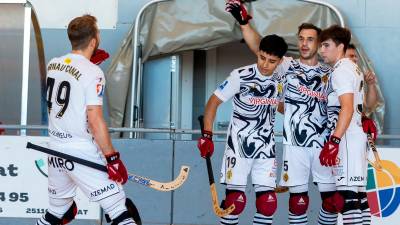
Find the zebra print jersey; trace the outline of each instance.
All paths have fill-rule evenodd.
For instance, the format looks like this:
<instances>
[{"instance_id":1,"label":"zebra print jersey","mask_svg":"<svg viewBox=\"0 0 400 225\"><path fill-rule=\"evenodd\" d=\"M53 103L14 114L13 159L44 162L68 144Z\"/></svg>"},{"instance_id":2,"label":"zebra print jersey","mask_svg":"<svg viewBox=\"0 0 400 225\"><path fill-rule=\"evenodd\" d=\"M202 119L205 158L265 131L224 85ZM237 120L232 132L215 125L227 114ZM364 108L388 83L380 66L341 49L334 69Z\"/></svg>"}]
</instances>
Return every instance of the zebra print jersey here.
<instances>
[{"instance_id":1,"label":"zebra print jersey","mask_svg":"<svg viewBox=\"0 0 400 225\"><path fill-rule=\"evenodd\" d=\"M283 143L289 145L304 147L322 147L328 135L327 124L327 89L329 77L331 70L329 66L319 63L315 66L310 66L303 64L298 60L295 60L290 57L284 57L285 64L289 64L285 72L284 97L284 107L285 111L284 116Z\"/></svg>"},{"instance_id":2,"label":"zebra print jersey","mask_svg":"<svg viewBox=\"0 0 400 225\"><path fill-rule=\"evenodd\" d=\"M338 119L338 116L341 108L339 100L339 96L348 93L353 93L354 97L354 112L349 126L346 131L352 133L363 133L361 120L364 94L363 85L364 85L363 74L360 70L357 65L347 58L343 58L338 61L333 68L333 71L330 77L329 81L328 92L327 90L328 98L328 102L327 106L328 114L328 124L329 134L335 130Z\"/></svg>"},{"instance_id":3,"label":"zebra print jersey","mask_svg":"<svg viewBox=\"0 0 400 225\"><path fill-rule=\"evenodd\" d=\"M260 158L275 158L275 148L274 125L276 109L278 104L281 100L283 92L283 77L276 71L270 76L264 76L259 73L256 63L234 70L226 80L222 82L214 93L218 98L225 102L229 99L233 98L232 104L233 110L228 131L226 151L233 151L238 157L255 159Z\"/></svg>"}]
</instances>

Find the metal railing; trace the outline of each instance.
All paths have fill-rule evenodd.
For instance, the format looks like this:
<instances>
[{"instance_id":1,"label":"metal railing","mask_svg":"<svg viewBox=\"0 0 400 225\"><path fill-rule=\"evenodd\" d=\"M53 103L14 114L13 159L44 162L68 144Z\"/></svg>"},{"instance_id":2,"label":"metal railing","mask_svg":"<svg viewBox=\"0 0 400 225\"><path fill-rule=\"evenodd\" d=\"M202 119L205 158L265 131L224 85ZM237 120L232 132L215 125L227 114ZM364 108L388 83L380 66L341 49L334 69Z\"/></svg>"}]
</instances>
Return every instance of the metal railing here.
<instances>
[{"instance_id":1,"label":"metal railing","mask_svg":"<svg viewBox=\"0 0 400 225\"><path fill-rule=\"evenodd\" d=\"M127 132L150 133L158 133L181 134L200 134L202 130L182 129L159 128L134 128L122 127L118 128L114 127L109 127L109 133L118 132ZM8 130L46 130L49 128L45 125L10 125L0 124L0 129L2 128ZM378 134L378 140L400 140L400 134ZM224 130L217 130L212 132L216 135L226 135L228 131ZM280 132L275 132L275 137L281 137L283 134Z\"/></svg>"}]
</instances>

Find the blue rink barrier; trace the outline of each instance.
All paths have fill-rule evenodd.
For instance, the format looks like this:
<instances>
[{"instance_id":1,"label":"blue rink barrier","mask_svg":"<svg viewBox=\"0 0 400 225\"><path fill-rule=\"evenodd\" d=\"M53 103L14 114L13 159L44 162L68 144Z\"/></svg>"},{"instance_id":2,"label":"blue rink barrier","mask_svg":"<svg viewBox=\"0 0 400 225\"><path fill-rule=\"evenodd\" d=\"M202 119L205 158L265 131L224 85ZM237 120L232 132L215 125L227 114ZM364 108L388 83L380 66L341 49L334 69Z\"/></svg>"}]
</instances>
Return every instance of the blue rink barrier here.
<instances>
[{"instance_id":1,"label":"blue rink barrier","mask_svg":"<svg viewBox=\"0 0 400 225\"><path fill-rule=\"evenodd\" d=\"M120 152L128 170L139 175L163 182L170 181L176 177L182 164L191 166L189 177L182 187L172 192L159 192L143 186L128 182L124 187L126 193L136 204L141 214L143 224L148 225L164 224L185 225L214 225L219 224L219 219L213 214L206 167L204 159L200 157L197 147L197 141L189 140L159 140L137 139L114 139L113 144ZM308 219L310 224L316 223L321 202L316 186L310 180L310 204L308 212ZM278 209L274 217L274 225L288 224L287 214L289 193L278 194ZM239 224L251 224L252 218L255 212L255 196L251 186L248 186L246 193L248 199L246 207L240 217ZM221 141L216 141L214 154L212 160L216 182L220 176L220 170L225 143ZM6 218L0 218L0 225L34 225L37 219ZM106 224L106 221L75 220L71 225L91 225ZM279 179L282 151L282 143L278 142L276 147L278 166L278 179ZM217 183L218 195L222 201L224 195L224 186ZM397 135L385 135L386 139L397 139ZM386 220L397 216L398 212L382 219ZM392 156L384 156L383 159L397 159Z\"/></svg>"},{"instance_id":2,"label":"blue rink barrier","mask_svg":"<svg viewBox=\"0 0 400 225\"><path fill-rule=\"evenodd\" d=\"M116 149L120 151L128 170L137 174L159 181L165 182L174 179L179 172L180 166L184 164L191 167L190 173L188 179L180 188L173 192L159 192L143 186L132 183L128 183L124 186L127 196L133 200L141 213L143 224L150 225L162 224L189 225L204 225L219 224L218 219L213 213L209 188L207 172L205 162L199 155L196 145L198 141L127 139L114 139L113 143ZM255 212L255 195L250 185L246 192L248 199L246 208L240 218L240 224L251 224L252 218ZM288 193L283 194L278 194L278 209L274 219L274 224L287 224ZM220 176L220 170L225 143L223 142L215 142L215 152L212 158L212 163L214 168L214 174L217 183ZM311 201L309 212L309 221L316 221L320 203L320 197L313 184L311 186L310 197ZM36 219L0 218L0 225L30 225L35 224ZM91 225L100 224L96 221L81 221L77 220L70 224L83 225ZM217 184L218 193L222 201L224 194L224 185ZM282 143L277 143L278 162L281 157ZM103 224L107 224L104 220Z\"/></svg>"}]
</instances>

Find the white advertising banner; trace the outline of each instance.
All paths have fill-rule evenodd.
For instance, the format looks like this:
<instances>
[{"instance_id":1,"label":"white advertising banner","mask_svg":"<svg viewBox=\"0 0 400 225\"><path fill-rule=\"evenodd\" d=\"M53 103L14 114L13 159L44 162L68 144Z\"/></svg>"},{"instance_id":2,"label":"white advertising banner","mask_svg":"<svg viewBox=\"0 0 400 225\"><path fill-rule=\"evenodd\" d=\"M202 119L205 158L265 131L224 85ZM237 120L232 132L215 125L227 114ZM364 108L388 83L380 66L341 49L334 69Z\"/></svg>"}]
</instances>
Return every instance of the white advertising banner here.
<instances>
[{"instance_id":1,"label":"white advertising banner","mask_svg":"<svg viewBox=\"0 0 400 225\"><path fill-rule=\"evenodd\" d=\"M0 217L37 218L41 217L48 207L47 155L43 153L30 149L26 149L26 144L29 141L42 146L47 146L48 137L31 137L9 136L0 136L0 153L2 157L0 157ZM100 206L96 203L90 202L82 192L78 189L75 201L78 207L78 212L77 219L81 219L100 220Z\"/></svg>"},{"instance_id":2,"label":"white advertising banner","mask_svg":"<svg viewBox=\"0 0 400 225\"><path fill-rule=\"evenodd\" d=\"M87 14L94 15L97 19L98 25L100 29L115 29L116 27L118 16L118 0L30 0L36 12L39 22L41 28L61 29L65 29L73 18Z\"/></svg>"},{"instance_id":3,"label":"white advertising banner","mask_svg":"<svg viewBox=\"0 0 400 225\"><path fill-rule=\"evenodd\" d=\"M400 148L387 148L377 147L381 160L382 170L377 170L370 165L368 166L367 189L368 202L371 210L371 225L390 225L399 224L400 218L400 210L398 209L400 202ZM342 224L342 218L339 216L338 224ZM371 153L369 158L373 160L373 156Z\"/></svg>"}]
</instances>

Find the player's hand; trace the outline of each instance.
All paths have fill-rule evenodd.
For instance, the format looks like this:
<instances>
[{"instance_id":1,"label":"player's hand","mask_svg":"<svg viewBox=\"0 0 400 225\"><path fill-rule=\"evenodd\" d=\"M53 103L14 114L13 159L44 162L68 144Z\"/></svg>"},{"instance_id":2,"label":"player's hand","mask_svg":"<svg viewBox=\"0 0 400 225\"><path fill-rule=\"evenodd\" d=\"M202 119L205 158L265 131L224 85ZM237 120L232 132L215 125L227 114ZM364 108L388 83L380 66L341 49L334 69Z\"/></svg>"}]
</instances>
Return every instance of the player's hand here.
<instances>
[{"instance_id":1,"label":"player's hand","mask_svg":"<svg viewBox=\"0 0 400 225\"><path fill-rule=\"evenodd\" d=\"M376 83L376 75L370 70L369 70L365 73L364 78L364 79L367 85L371 85Z\"/></svg>"},{"instance_id":2,"label":"player's hand","mask_svg":"<svg viewBox=\"0 0 400 225\"><path fill-rule=\"evenodd\" d=\"M198 140L198 144L197 145L200 152L201 157L205 158L208 157L206 156L211 157L214 151L214 144L212 140L212 135L214 134L210 131L202 130L202 138L201 136Z\"/></svg>"},{"instance_id":3,"label":"player's hand","mask_svg":"<svg viewBox=\"0 0 400 225\"><path fill-rule=\"evenodd\" d=\"M108 155L105 155L107 162L107 167L109 178L110 179L119 183L125 184L127 182L128 176L126 168L123 163L120 159L120 154L119 152L115 152Z\"/></svg>"},{"instance_id":4,"label":"player's hand","mask_svg":"<svg viewBox=\"0 0 400 225\"><path fill-rule=\"evenodd\" d=\"M332 135L329 140L329 141L325 143L319 157L321 165L326 166L333 166L337 164L337 157L339 150L339 144L341 139Z\"/></svg>"},{"instance_id":5,"label":"player's hand","mask_svg":"<svg viewBox=\"0 0 400 225\"><path fill-rule=\"evenodd\" d=\"M101 64L103 62L107 59L109 58L109 52L108 54L105 50L101 49L97 49L97 51L96 49L90 59L91 62L97 65Z\"/></svg>"},{"instance_id":6,"label":"player's hand","mask_svg":"<svg viewBox=\"0 0 400 225\"><path fill-rule=\"evenodd\" d=\"M362 122L363 131L368 134L370 134L374 142L376 140L377 136L377 128L374 121L366 116L364 115L363 115L361 120Z\"/></svg>"},{"instance_id":7,"label":"player's hand","mask_svg":"<svg viewBox=\"0 0 400 225\"><path fill-rule=\"evenodd\" d=\"M233 17L237 20L240 25L245 25L249 23L247 22L253 18L248 14L248 13L245 7L241 2L240 0L230 0L226 3L226 7L225 9L226 11L231 13Z\"/></svg>"}]
</instances>

